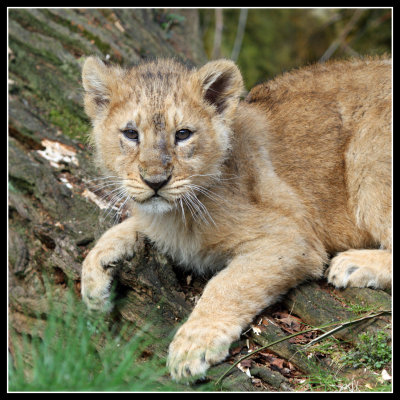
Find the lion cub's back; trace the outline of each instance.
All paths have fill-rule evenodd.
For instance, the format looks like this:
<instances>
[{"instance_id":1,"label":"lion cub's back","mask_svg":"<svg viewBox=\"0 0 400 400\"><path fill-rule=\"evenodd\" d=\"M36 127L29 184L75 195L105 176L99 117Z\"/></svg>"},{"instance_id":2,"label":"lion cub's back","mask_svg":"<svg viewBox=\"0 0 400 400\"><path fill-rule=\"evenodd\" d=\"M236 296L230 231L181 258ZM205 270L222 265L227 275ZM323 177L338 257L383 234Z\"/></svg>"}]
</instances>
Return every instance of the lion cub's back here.
<instances>
[{"instance_id":1,"label":"lion cub's back","mask_svg":"<svg viewBox=\"0 0 400 400\"><path fill-rule=\"evenodd\" d=\"M371 140L371 133L365 134L372 126L375 133L374 150L376 158L390 160L391 138L391 61L386 59L369 59L363 60L332 62L314 65L285 74L273 80L257 86L251 90L246 100L250 104L262 109L271 124L268 135L269 151L275 171L299 193L316 223L316 226L327 247L336 250L350 246L357 247L374 240L371 236L356 224L354 212L348 201L351 179L352 157L357 153L362 155ZM363 168L360 162L357 168Z\"/></svg>"}]
</instances>

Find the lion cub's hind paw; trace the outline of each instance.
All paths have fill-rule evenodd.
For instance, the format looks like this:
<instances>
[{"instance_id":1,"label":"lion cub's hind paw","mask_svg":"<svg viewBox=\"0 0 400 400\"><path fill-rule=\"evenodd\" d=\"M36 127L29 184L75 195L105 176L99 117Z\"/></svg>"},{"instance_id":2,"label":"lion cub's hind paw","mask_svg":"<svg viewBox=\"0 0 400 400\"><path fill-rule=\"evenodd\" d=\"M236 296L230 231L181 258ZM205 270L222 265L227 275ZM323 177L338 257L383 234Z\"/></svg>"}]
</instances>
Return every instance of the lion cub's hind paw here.
<instances>
[{"instance_id":1,"label":"lion cub's hind paw","mask_svg":"<svg viewBox=\"0 0 400 400\"><path fill-rule=\"evenodd\" d=\"M384 289L390 287L391 281L391 276L388 270L388 259L391 255L381 250L349 250L339 254L332 259L331 264L326 273L328 282L339 288L352 287L367 287Z\"/></svg>"}]
</instances>

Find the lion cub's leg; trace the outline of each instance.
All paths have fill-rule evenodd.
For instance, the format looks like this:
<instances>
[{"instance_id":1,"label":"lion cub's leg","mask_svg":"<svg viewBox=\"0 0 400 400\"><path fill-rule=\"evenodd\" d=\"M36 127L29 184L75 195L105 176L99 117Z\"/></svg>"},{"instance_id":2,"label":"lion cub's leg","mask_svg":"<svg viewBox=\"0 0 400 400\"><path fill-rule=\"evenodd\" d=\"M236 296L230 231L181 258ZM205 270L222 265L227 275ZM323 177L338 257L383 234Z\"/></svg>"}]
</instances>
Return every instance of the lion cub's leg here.
<instances>
[{"instance_id":1,"label":"lion cub's leg","mask_svg":"<svg viewBox=\"0 0 400 400\"><path fill-rule=\"evenodd\" d=\"M103 234L95 246L86 257L82 266L81 288L82 298L90 310L110 311L112 306L109 298L114 269L112 263L132 254L136 239L135 223L132 217L113 227Z\"/></svg>"},{"instance_id":2,"label":"lion cub's leg","mask_svg":"<svg viewBox=\"0 0 400 400\"><path fill-rule=\"evenodd\" d=\"M339 254L332 259L331 265L328 271L328 282L338 287L345 287L349 286L358 287L369 287L385 289L391 287L391 269L392 261L391 252L386 250L349 250Z\"/></svg>"},{"instance_id":3,"label":"lion cub's leg","mask_svg":"<svg viewBox=\"0 0 400 400\"><path fill-rule=\"evenodd\" d=\"M359 287L389 288L391 284L392 212L391 152L391 128L388 121L387 125L374 114L369 120L367 124L361 125L349 144L345 155L346 177L348 192L349 207L353 214L355 223L359 228L369 233L376 243L380 244L382 250L349 250L339 254L333 258L328 272L328 281L338 287L354 286ZM390 117L385 120L390 121Z\"/></svg>"},{"instance_id":4,"label":"lion cub's leg","mask_svg":"<svg viewBox=\"0 0 400 400\"><path fill-rule=\"evenodd\" d=\"M186 323L181 326L169 347L168 366L174 379L188 378L192 376L203 376L209 366L223 360L228 354L230 344L239 337L242 331L260 311L277 300L280 296L303 280L310 277L314 278L321 275L325 255L317 253L314 249L309 249L304 240L296 240L293 234L288 242L287 237L276 237L247 243L247 248L241 250L239 255L234 258L228 266L211 279L205 288L203 294Z\"/></svg>"}]
</instances>

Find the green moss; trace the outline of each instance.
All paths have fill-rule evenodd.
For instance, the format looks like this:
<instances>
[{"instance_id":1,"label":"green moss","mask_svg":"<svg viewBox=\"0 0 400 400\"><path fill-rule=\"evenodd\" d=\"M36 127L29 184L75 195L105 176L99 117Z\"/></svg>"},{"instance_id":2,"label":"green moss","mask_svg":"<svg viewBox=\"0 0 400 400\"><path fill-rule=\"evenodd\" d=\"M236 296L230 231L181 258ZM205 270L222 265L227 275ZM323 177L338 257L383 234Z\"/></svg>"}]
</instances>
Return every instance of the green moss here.
<instances>
[{"instance_id":1,"label":"green moss","mask_svg":"<svg viewBox=\"0 0 400 400\"><path fill-rule=\"evenodd\" d=\"M63 133L71 138L81 141L83 141L89 128L88 123L75 115L67 108L63 109L56 107L58 108L51 108L49 112L49 120L52 124L57 126L61 129Z\"/></svg>"},{"instance_id":2,"label":"green moss","mask_svg":"<svg viewBox=\"0 0 400 400\"><path fill-rule=\"evenodd\" d=\"M59 58L55 55L54 51L48 49L43 47L41 48L30 46L28 42L24 42L24 43L20 41L11 34L10 35L9 40L14 52L14 48L18 48L20 58L27 57L33 55L42 59L52 64L53 65L58 66L62 64ZM12 70L15 63L10 63L10 69ZM20 67L18 63L18 69Z\"/></svg>"},{"instance_id":3,"label":"green moss","mask_svg":"<svg viewBox=\"0 0 400 400\"><path fill-rule=\"evenodd\" d=\"M31 32L42 32L46 31L46 26L38 20L30 13L25 9L11 9L9 13L10 19L18 22L22 27Z\"/></svg>"},{"instance_id":4,"label":"green moss","mask_svg":"<svg viewBox=\"0 0 400 400\"><path fill-rule=\"evenodd\" d=\"M28 43L23 43L11 36L9 42L15 56L15 58L10 65L10 72L15 83L19 88L21 96L30 104L35 104L37 111L36 113L47 117L48 121L62 130L65 135L83 142L89 128L88 121L83 111L82 103L68 97L68 93L76 90L76 82L79 78L79 68L68 63L58 64L61 62L50 52L43 52L30 46Z\"/></svg>"},{"instance_id":5,"label":"green moss","mask_svg":"<svg viewBox=\"0 0 400 400\"><path fill-rule=\"evenodd\" d=\"M18 193L18 191L16 187L15 187L11 181L12 180L9 180L8 185L8 190L11 192Z\"/></svg>"},{"instance_id":6,"label":"green moss","mask_svg":"<svg viewBox=\"0 0 400 400\"><path fill-rule=\"evenodd\" d=\"M111 53L112 53L112 51L111 47L108 43L101 41L102 40L88 31L84 30L83 29L82 34L90 41L94 41L94 43L99 50L105 55Z\"/></svg>"},{"instance_id":7,"label":"green moss","mask_svg":"<svg viewBox=\"0 0 400 400\"><path fill-rule=\"evenodd\" d=\"M40 102L43 99L48 99L56 92L60 92L60 80L63 79L65 80L71 77L63 77L59 69L62 64L60 60L55 56L53 52L33 47L28 43L23 43L10 34L9 44L15 55L15 60L10 65L10 72L14 74L24 83L24 90L28 89L35 92L40 96L36 99Z\"/></svg>"},{"instance_id":8,"label":"green moss","mask_svg":"<svg viewBox=\"0 0 400 400\"><path fill-rule=\"evenodd\" d=\"M348 297L344 297L343 295L338 295L333 291L331 291L330 295L342 304L344 303L348 310L352 311L356 315L360 315L365 314L369 312L376 312L382 308L386 309L390 308L390 304L386 304L381 301L385 299L380 297L379 298L379 293L377 298L371 298L370 296L365 298L359 297L354 299L358 302L350 301ZM376 304L375 302L380 302Z\"/></svg>"},{"instance_id":9,"label":"green moss","mask_svg":"<svg viewBox=\"0 0 400 400\"><path fill-rule=\"evenodd\" d=\"M13 12L10 11L10 18L16 21L25 29L31 32L36 32L49 37L52 38L58 39L59 43L68 51L76 56L81 56L88 53L88 49L85 48L83 44L76 40L75 40L70 36L61 34L42 21L37 19L30 13L26 10L22 9L12 10ZM45 49L41 49L40 54L45 54L53 59L53 61L56 60L60 63L60 61L56 56L52 54L51 50L47 52Z\"/></svg>"},{"instance_id":10,"label":"green moss","mask_svg":"<svg viewBox=\"0 0 400 400\"><path fill-rule=\"evenodd\" d=\"M13 192L19 192L25 194L30 195L34 193L34 185L33 185L25 180L16 178L14 177L10 177L9 182L9 190Z\"/></svg>"},{"instance_id":11,"label":"green moss","mask_svg":"<svg viewBox=\"0 0 400 400\"><path fill-rule=\"evenodd\" d=\"M41 12L56 23L61 25L67 28L71 31L78 34L83 36L89 41L94 43L99 50L105 55L113 52L111 47L108 43L104 42L98 37L85 29L82 26L73 24L68 20L58 15L53 14L53 13L46 9L42 9Z\"/></svg>"}]
</instances>

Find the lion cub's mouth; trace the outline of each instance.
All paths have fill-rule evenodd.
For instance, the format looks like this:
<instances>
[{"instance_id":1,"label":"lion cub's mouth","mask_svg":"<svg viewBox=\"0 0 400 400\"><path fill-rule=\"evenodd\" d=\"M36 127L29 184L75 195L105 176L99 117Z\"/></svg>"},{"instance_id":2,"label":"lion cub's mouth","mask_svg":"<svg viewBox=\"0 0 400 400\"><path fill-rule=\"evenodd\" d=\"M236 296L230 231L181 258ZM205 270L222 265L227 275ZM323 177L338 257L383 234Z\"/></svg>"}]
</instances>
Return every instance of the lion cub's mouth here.
<instances>
[{"instance_id":1,"label":"lion cub's mouth","mask_svg":"<svg viewBox=\"0 0 400 400\"><path fill-rule=\"evenodd\" d=\"M144 204L153 202L170 202L165 197L157 193L154 194L149 196L149 197L143 199L134 198L136 202L140 204Z\"/></svg>"},{"instance_id":2,"label":"lion cub's mouth","mask_svg":"<svg viewBox=\"0 0 400 400\"><path fill-rule=\"evenodd\" d=\"M135 198L137 206L140 210L146 213L157 214L162 214L172 210L175 207L168 200L161 195L156 193L146 199L138 202Z\"/></svg>"}]
</instances>

